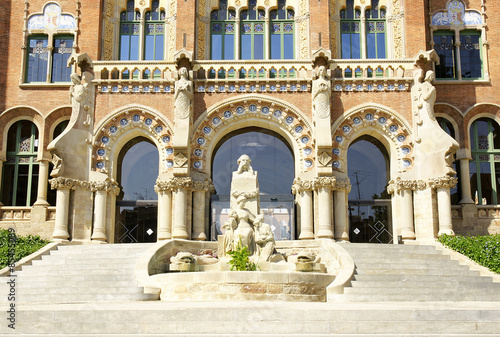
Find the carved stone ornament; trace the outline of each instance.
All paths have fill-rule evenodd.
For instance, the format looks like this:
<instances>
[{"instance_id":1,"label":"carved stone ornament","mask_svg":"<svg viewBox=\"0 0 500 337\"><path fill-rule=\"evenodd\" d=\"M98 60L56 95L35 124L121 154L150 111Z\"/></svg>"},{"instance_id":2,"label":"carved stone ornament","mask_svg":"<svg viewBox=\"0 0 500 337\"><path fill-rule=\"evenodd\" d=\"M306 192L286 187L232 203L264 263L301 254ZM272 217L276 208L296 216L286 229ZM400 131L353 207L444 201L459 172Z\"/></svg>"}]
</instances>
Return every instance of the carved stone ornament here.
<instances>
[{"instance_id":1,"label":"carved stone ornament","mask_svg":"<svg viewBox=\"0 0 500 337\"><path fill-rule=\"evenodd\" d=\"M292 192L293 194L297 194L303 191L311 191L314 189L314 185L313 181L309 180L302 180L301 178L297 177L296 179L295 177L292 187Z\"/></svg>"},{"instance_id":2,"label":"carved stone ornament","mask_svg":"<svg viewBox=\"0 0 500 337\"><path fill-rule=\"evenodd\" d=\"M345 190L348 194L351 190L351 188L352 186L350 182L349 178L347 178L343 180L337 180L335 186L335 190Z\"/></svg>"},{"instance_id":3,"label":"carved stone ornament","mask_svg":"<svg viewBox=\"0 0 500 337\"><path fill-rule=\"evenodd\" d=\"M336 183L336 177L316 177L315 179L314 177L313 183L315 188L328 187L330 187L332 190L335 189Z\"/></svg>"},{"instance_id":4,"label":"carved stone ornament","mask_svg":"<svg viewBox=\"0 0 500 337\"><path fill-rule=\"evenodd\" d=\"M246 199L250 199L257 198L259 195L259 190L257 187L256 189L249 191L232 191L231 195L235 198L237 198L241 196L245 197Z\"/></svg>"},{"instance_id":5,"label":"carved stone ornament","mask_svg":"<svg viewBox=\"0 0 500 337\"><path fill-rule=\"evenodd\" d=\"M90 183L86 181L82 181L75 179L60 177L59 177L49 180L49 182L51 186L51 189L70 189L75 190L78 188L84 189L88 189L90 187Z\"/></svg>"},{"instance_id":6,"label":"carved stone ornament","mask_svg":"<svg viewBox=\"0 0 500 337\"><path fill-rule=\"evenodd\" d=\"M329 164L332 158L326 151L324 152L323 152L319 155L318 160L320 164L321 165L325 167Z\"/></svg>"},{"instance_id":7,"label":"carved stone ornament","mask_svg":"<svg viewBox=\"0 0 500 337\"><path fill-rule=\"evenodd\" d=\"M206 177L204 181L194 181L192 187L192 191L207 191L211 193L211 194L215 192L215 188L211 180L207 178Z\"/></svg>"},{"instance_id":8,"label":"carved stone ornament","mask_svg":"<svg viewBox=\"0 0 500 337\"><path fill-rule=\"evenodd\" d=\"M445 177L441 177L429 179L428 183L430 188L451 188L455 187L458 181L458 178L450 176L443 176Z\"/></svg>"},{"instance_id":9,"label":"carved stone ornament","mask_svg":"<svg viewBox=\"0 0 500 337\"><path fill-rule=\"evenodd\" d=\"M118 195L120 192L120 188L117 182L112 179L107 178L105 181L94 181L90 182L90 187L92 192L100 191L104 191L114 193L112 194Z\"/></svg>"},{"instance_id":10,"label":"carved stone ornament","mask_svg":"<svg viewBox=\"0 0 500 337\"><path fill-rule=\"evenodd\" d=\"M329 79L327 79L326 73L326 69L323 65L318 68L318 78L313 81L312 88L313 103L314 113L317 118L325 119L330 117L330 103L331 87L331 83Z\"/></svg>"},{"instance_id":11,"label":"carved stone ornament","mask_svg":"<svg viewBox=\"0 0 500 337\"><path fill-rule=\"evenodd\" d=\"M193 88L191 80L188 79L188 72L186 68L181 68L179 72L180 79L175 83L175 95L174 97L175 101L174 105L175 109L175 118L185 119L189 117L192 111L193 97Z\"/></svg>"},{"instance_id":12,"label":"carved stone ornament","mask_svg":"<svg viewBox=\"0 0 500 337\"><path fill-rule=\"evenodd\" d=\"M188 160L184 154L182 153L178 153L174 158L174 162L176 165L176 167L181 167L185 166Z\"/></svg>"}]
</instances>

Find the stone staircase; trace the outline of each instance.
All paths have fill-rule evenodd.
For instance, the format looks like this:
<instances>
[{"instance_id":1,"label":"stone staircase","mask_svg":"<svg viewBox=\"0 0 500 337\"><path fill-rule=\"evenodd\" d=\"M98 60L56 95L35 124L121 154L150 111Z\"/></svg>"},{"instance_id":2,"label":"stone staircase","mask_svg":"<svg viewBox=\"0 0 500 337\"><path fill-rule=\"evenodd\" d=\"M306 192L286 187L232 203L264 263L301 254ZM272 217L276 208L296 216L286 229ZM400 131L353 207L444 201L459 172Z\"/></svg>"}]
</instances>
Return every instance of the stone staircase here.
<instances>
[{"instance_id":1,"label":"stone staircase","mask_svg":"<svg viewBox=\"0 0 500 337\"><path fill-rule=\"evenodd\" d=\"M392 301L397 302L456 301L500 301L500 283L494 283L491 277L479 276L479 272L470 270L468 266L460 265L458 261L450 260L449 256L444 255L433 246L411 245L387 245L342 243L342 247L352 256L356 266L355 277L352 286L344 289L344 294L333 296L329 299L339 302L385 302Z\"/></svg>"},{"instance_id":2,"label":"stone staircase","mask_svg":"<svg viewBox=\"0 0 500 337\"><path fill-rule=\"evenodd\" d=\"M117 244L115 245L76 245L58 246L57 250L51 251L49 255L44 255L41 260L34 260L31 265L23 266L17 277L17 287L19 291L18 302L23 303L63 303L155 300L159 297L155 295L144 294L143 289L136 283L134 270L138 257L153 244Z\"/></svg>"},{"instance_id":3,"label":"stone staircase","mask_svg":"<svg viewBox=\"0 0 500 337\"><path fill-rule=\"evenodd\" d=\"M0 324L0 335L15 333L21 336L45 335L72 336L162 336L219 337L240 336L271 337L284 336L309 337L426 336L453 337L462 336L500 336L500 289L491 279L482 277L444 256L433 247L410 246L342 244L353 256L358 269L352 287L345 289L345 294L333 296L334 302L316 303L247 301L201 302L179 302L145 301L157 299L144 294L135 281L133 270L137 259L151 244L63 246L17 273L16 330L8 329L6 321L8 305L5 295L0 300L4 324ZM6 295L5 283L8 278L2 277L0 291Z\"/></svg>"}]
</instances>

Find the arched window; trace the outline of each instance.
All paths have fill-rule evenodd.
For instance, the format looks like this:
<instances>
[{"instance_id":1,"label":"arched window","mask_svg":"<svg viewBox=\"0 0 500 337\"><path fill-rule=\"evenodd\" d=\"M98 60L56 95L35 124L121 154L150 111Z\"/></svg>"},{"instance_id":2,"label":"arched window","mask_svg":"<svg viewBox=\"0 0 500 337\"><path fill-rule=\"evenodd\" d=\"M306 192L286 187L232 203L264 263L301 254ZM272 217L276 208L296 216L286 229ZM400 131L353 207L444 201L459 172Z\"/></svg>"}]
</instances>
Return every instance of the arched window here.
<instances>
[{"instance_id":1,"label":"arched window","mask_svg":"<svg viewBox=\"0 0 500 337\"><path fill-rule=\"evenodd\" d=\"M145 19L145 37L144 56L145 60L163 60L164 56L164 35L165 29L164 25L165 13L164 11L160 11L159 4L158 0L152 1L151 11L146 12Z\"/></svg>"},{"instance_id":2,"label":"arched window","mask_svg":"<svg viewBox=\"0 0 500 337\"><path fill-rule=\"evenodd\" d=\"M120 18L120 60L139 60L139 54L140 48L139 44L140 38L140 13L137 11L135 11L135 7L134 0L129 0L127 3L127 9L121 13Z\"/></svg>"},{"instance_id":3,"label":"arched window","mask_svg":"<svg viewBox=\"0 0 500 337\"><path fill-rule=\"evenodd\" d=\"M367 58L386 58L386 12L385 8L379 8L379 0L371 0L371 7L365 11L366 27L366 52Z\"/></svg>"},{"instance_id":4,"label":"arched window","mask_svg":"<svg viewBox=\"0 0 500 337\"><path fill-rule=\"evenodd\" d=\"M470 167L471 189L477 205L497 205L499 198L498 194L500 191L498 179L500 178L500 127L495 121L487 118L480 118L471 125L470 134L472 159L470 162Z\"/></svg>"},{"instance_id":5,"label":"arched window","mask_svg":"<svg viewBox=\"0 0 500 337\"><path fill-rule=\"evenodd\" d=\"M450 79L461 80L478 79L483 78L484 72L482 60L488 55L483 53L483 43L482 38L486 38L486 26L483 22L483 17L479 10L467 9L465 4L461 1L448 1L446 7L435 12L432 17L430 26L431 40L431 44L439 56L440 60L439 65L435 65L436 79Z\"/></svg>"},{"instance_id":6,"label":"arched window","mask_svg":"<svg viewBox=\"0 0 500 337\"><path fill-rule=\"evenodd\" d=\"M340 11L341 42L342 58L345 59L361 59L361 40L360 35L361 31L360 27L361 11L362 10L354 8L354 0L346 0L346 7Z\"/></svg>"},{"instance_id":7,"label":"arched window","mask_svg":"<svg viewBox=\"0 0 500 337\"><path fill-rule=\"evenodd\" d=\"M224 230L222 226L229 216L231 180L232 174L238 167L237 160L243 153L250 157L253 170L258 172L258 178L260 193L260 207L265 215L265 222L271 225L276 240L287 240L295 238L294 198L291 193L291 189L295 175L294 170L294 160L292 152L285 139L272 131L254 127L233 131L227 135L217 144L212 163L212 179L217 193L212 195L211 206L211 240L217 240L217 235L222 234Z\"/></svg>"},{"instance_id":8,"label":"arched window","mask_svg":"<svg viewBox=\"0 0 500 337\"><path fill-rule=\"evenodd\" d=\"M230 60L234 59L235 45L235 20L236 14L234 10L228 9L227 0L219 0L219 9L216 9L211 12L211 20L210 24L211 34L211 60Z\"/></svg>"},{"instance_id":9,"label":"arched window","mask_svg":"<svg viewBox=\"0 0 500 337\"><path fill-rule=\"evenodd\" d=\"M30 206L36 201L37 193L39 165L36 161L38 148L38 129L32 122L23 120L17 122L11 126L8 132L7 145L7 160L4 164L2 190L2 201L5 205L14 206Z\"/></svg>"},{"instance_id":10,"label":"arched window","mask_svg":"<svg viewBox=\"0 0 500 337\"><path fill-rule=\"evenodd\" d=\"M295 14L294 10L286 8L286 0L278 0L278 9L270 11L270 59L294 59L294 18Z\"/></svg>"},{"instance_id":11,"label":"arched window","mask_svg":"<svg viewBox=\"0 0 500 337\"><path fill-rule=\"evenodd\" d=\"M440 117L435 118L439 124L444 131L454 139L455 139L455 131L453 126L450 121L449 122L446 118ZM451 201L452 205L458 205L461 199L461 184L460 179L456 186L450 189ZM458 161L453 162L453 168L457 173L457 177L461 178L460 171L460 165Z\"/></svg>"},{"instance_id":12,"label":"arched window","mask_svg":"<svg viewBox=\"0 0 500 337\"><path fill-rule=\"evenodd\" d=\"M119 153L117 167L117 180L122 188L116 200L115 235L115 243L156 242L157 236L157 202L158 196L154 189L159 170L159 153L157 148L149 139L142 137L136 137L125 144Z\"/></svg>"},{"instance_id":13,"label":"arched window","mask_svg":"<svg viewBox=\"0 0 500 337\"><path fill-rule=\"evenodd\" d=\"M348 174L352 187L348 197L348 204L350 231L349 237L351 242L392 243L391 203L390 197L387 191L387 185L389 178L389 155L383 144L378 140L371 136L362 136L354 141L350 146L347 153L347 164Z\"/></svg>"},{"instance_id":14,"label":"arched window","mask_svg":"<svg viewBox=\"0 0 500 337\"><path fill-rule=\"evenodd\" d=\"M257 0L249 0L248 5L248 9L241 11L240 16L241 23L240 24L240 58L244 60L255 59L264 59L265 48L264 41L264 37L266 29L265 24L265 11L257 9Z\"/></svg>"}]
</instances>

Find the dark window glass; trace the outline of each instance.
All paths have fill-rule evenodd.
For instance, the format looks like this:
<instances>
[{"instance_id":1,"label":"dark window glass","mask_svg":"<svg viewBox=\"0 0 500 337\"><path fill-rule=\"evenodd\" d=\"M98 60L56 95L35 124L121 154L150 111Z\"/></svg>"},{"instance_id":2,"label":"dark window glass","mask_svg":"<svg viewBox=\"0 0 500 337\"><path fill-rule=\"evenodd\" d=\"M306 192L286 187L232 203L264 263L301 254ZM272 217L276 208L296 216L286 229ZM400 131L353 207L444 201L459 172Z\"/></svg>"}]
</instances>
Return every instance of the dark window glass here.
<instances>
[{"instance_id":1,"label":"dark window glass","mask_svg":"<svg viewBox=\"0 0 500 337\"><path fill-rule=\"evenodd\" d=\"M47 37L30 37L29 40L28 55L27 66L26 83L35 82L47 82L47 71L49 55L48 52L48 42Z\"/></svg>"},{"instance_id":2,"label":"dark window glass","mask_svg":"<svg viewBox=\"0 0 500 337\"><path fill-rule=\"evenodd\" d=\"M469 32L461 32L460 37L460 57L462 78L482 78L481 46L480 41L480 32Z\"/></svg>"},{"instance_id":3,"label":"dark window glass","mask_svg":"<svg viewBox=\"0 0 500 337\"><path fill-rule=\"evenodd\" d=\"M455 54L454 37L452 33L448 34L443 33L441 34L436 33L434 36L434 47L440 59L440 64L435 66L436 74L436 78L456 78L456 61Z\"/></svg>"},{"instance_id":4,"label":"dark window glass","mask_svg":"<svg viewBox=\"0 0 500 337\"><path fill-rule=\"evenodd\" d=\"M52 64L52 74L51 78L52 82L70 82L71 68L67 66L68 59L72 53L73 41L73 37L63 37L59 38L54 38L54 46Z\"/></svg>"}]
</instances>

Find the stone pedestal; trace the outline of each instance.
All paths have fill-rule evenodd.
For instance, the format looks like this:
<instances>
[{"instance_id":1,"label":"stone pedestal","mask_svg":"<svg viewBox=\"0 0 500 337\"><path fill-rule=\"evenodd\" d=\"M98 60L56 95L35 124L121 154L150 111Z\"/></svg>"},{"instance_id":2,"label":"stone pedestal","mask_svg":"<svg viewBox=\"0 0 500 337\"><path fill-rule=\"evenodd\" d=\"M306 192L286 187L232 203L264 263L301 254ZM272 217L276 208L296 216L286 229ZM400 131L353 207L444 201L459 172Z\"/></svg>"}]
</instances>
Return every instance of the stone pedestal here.
<instances>
[{"instance_id":1,"label":"stone pedestal","mask_svg":"<svg viewBox=\"0 0 500 337\"><path fill-rule=\"evenodd\" d=\"M243 196L246 198L246 204L245 208L247 209L255 216L260 213L260 209L259 190L258 180L256 171L247 171L241 173L233 172L231 186L230 209L237 209L237 205L236 201L238 197Z\"/></svg>"}]
</instances>

